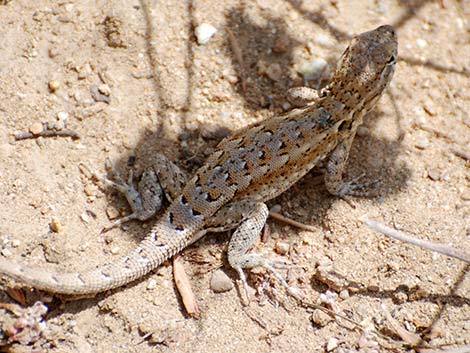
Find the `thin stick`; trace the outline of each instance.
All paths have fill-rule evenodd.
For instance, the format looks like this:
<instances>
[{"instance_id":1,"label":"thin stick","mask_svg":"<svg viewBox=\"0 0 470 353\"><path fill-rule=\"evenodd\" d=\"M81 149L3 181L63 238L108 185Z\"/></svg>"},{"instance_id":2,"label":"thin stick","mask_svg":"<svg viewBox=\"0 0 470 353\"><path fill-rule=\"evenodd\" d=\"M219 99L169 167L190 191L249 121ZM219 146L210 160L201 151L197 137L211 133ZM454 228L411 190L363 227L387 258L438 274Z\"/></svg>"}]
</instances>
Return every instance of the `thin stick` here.
<instances>
[{"instance_id":1,"label":"thin stick","mask_svg":"<svg viewBox=\"0 0 470 353\"><path fill-rule=\"evenodd\" d=\"M304 224L291 219L284 216L279 213L271 211L270 210L269 214L272 218L301 229L303 229L309 231L315 232L319 229L317 229L315 227Z\"/></svg>"},{"instance_id":2,"label":"thin stick","mask_svg":"<svg viewBox=\"0 0 470 353\"><path fill-rule=\"evenodd\" d=\"M22 140L40 137L53 137L57 136L62 137L70 137L73 139L79 139L80 137L78 133L72 130L65 129L63 130L45 130L37 134L35 134L28 132L23 132L16 134L15 135L15 140L20 141L18 140Z\"/></svg>"},{"instance_id":3,"label":"thin stick","mask_svg":"<svg viewBox=\"0 0 470 353\"><path fill-rule=\"evenodd\" d=\"M196 297L193 291L188 277L185 271L180 256L175 256L173 260L173 271L175 283L178 290L181 296L183 303L188 314L190 316L197 319L200 317L200 311Z\"/></svg>"},{"instance_id":4,"label":"thin stick","mask_svg":"<svg viewBox=\"0 0 470 353\"><path fill-rule=\"evenodd\" d=\"M436 252L452 257L453 257L465 262L470 263L470 254L454 248L445 244L438 243L434 243L429 241L418 239L410 236L402 232L398 231L383 224L373 220L366 219L362 221L372 230L383 234L398 240L405 242Z\"/></svg>"}]
</instances>

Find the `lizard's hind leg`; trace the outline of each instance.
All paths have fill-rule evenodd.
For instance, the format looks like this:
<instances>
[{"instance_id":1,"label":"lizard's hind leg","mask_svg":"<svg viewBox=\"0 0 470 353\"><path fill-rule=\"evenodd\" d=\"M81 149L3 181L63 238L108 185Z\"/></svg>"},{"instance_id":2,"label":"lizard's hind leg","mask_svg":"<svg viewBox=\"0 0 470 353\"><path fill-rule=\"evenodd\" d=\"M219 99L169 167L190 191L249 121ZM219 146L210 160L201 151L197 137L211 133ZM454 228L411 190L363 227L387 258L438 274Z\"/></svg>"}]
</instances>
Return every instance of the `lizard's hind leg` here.
<instances>
[{"instance_id":1,"label":"lizard's hind leg","mask_svg":"<svg viewBox=\"0 0 470 353\"><path fill-rule=\"evenodd\" d=\"M113 222L102 231L107 231L128 221L138 219L136 220L145 221L153 217L161 208L164 194L170 202L180 193L187 180L186 175L173 163L163 155L157 154L154 158L152 166L145 169L140 178L136 188L134 182L133 170L131 168L127 182L116 172L113 166L108 163L108 167L114 175L115 181L109 179L101 176L96 173L92 173L97 179L115 188L125 196L131 208L132 213Z\"/></svg>"}]
</instances>

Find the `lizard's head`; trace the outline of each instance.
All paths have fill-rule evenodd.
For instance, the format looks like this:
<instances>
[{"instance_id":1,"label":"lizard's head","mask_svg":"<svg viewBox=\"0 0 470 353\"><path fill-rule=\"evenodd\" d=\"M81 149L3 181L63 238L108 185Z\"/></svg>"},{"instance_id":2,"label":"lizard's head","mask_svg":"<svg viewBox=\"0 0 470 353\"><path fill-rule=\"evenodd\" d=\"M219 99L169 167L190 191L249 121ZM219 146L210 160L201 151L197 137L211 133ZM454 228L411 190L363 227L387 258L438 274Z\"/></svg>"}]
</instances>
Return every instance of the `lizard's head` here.
<instances>
[{"instance_id":1,"label":"lizard's head","mask_svg":"<svg viewBox=\"0 0 470 353\"><path fill-rule=\"evenodd\" d=\"M373 30L363 33L356 36L352 39L350 44L341 57L329 87L342 102L351 107L360 105L367 110L371 109L392 78L397 58L397 39L395 31L391 25L383 25Z\"/></svg>"}]
</instances>

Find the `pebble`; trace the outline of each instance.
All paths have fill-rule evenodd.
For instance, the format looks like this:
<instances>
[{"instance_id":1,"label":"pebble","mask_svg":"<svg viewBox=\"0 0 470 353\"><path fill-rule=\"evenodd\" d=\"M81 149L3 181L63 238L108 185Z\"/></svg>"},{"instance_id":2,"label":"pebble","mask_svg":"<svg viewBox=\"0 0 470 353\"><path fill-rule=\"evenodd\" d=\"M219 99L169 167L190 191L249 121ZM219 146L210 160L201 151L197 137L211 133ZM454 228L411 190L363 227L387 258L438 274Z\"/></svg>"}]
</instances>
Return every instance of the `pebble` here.
<instances>
[{"instance_id":1,"label":"pebble","mask_svg":"<svg viewBox=\"0 0 470 353\"><path fill-rule=\"evenodd\" d=\"M317 79L319 79L328 67L328 63L323 59L321 58L317 58L311 61L305 62L304 62L298 67L297 72L301 74L306 80Z\"/></svg>"},{"instance_id":2,"label":"pebble","mask_svg":"<svg viewBox=\"0 0 470 353\"><path fill-rule=\"evenodd\" d=\"M2 249L1 254L5 257L9 257L13 255L13 254L9 249L5 248L6 249Z\"/></svg>"},{"instance_id":3,"label":"pebble","mask_svg":"<svg viewBox=\"0 0 470 353\"><path fill-rule=\"evenodd\" d=\"M418 140L415 145L418 149L424 149L422 150L426 149L429 144L429 140L425 138L421 138L423 139Z\"/></svg>"},{"instance_id":4,"label":"pebble","mask_svg":"<svg viewBox=\"0 0 470 353\"><path fill-rule=\"evenodd\" d=\"M368 127L364 126L363 127L362 125L357 128L357 135L361 137L368 136L370 134L369 129Z\"/></svg>"},{"instance_id":5,"label":"pebble","mask_svg":"<svg viewBox=\"0 0 470 353\"><path fill-rule=\"evenodd\" d=\"M217 32L217 29L211 25L207 23L202 23L202 24L196 27L195 29L195 33L197 40L198 44L203 45L209 42L210 38Z\"/></svg>"},{"instance_id":6,"label":"pebble","mask_svg":"<svg viewBox=\"0 0 470 353\"><path fill-rule=\"evenodd\" d=\"M78 73L78 79L81 80L85 79L89 76L91 75L92 71L91 67L89 63L88 63L81 67L80 67L77 69Z\"/></svg>"},{"instance_id":7,"label":"pebble","mask_svg":"<svg viewBox=\"0 0 470 353\"><path fill-rule=\"evenodd\" d=\"M265 75L274 81L278 81L281 79L283 70L282 69L280 65L281 64L275 63L271 64L266 68Z\"/></svg>"},{"instance_id":8,"label":"pebble","mask_svg":"<svg viewBox=\"0 0 470 353\"><path fill-rule=\"evenodd\" d=\"M276 39L274 44L272 48L273 52L280 54L287 52L287 51L289 47L289 39L287 35L282 35Z\"/></svg>"},{"instance_id":9,"label":"pebble","mask_svg":"<svg viewBox=\"0 0 470 353\"><path fill-rule=\"evenodd\" d=\"M290 245L287 243L283 241L277 241L275 245L275 250L277 253L281 255L285 255L289 250Z\"/></svg>"},{"instance_id":10,"label":"pebble","mask_svg":"<svg viewBox=\"0 0 470 353\"><path fill-rule=\"evenodd\" d=\"M394 303L398 304L402 304L408 301L408 295L402 291L397 291L399 292L394 293L393 297Z\"/></svg>"},{"instance_id":11,"label":"pebble","mask_svg":"<svg viewBox=\"0 0 470 353\"><path fill-rule=\"evenodd\" d=\"M422 39L417 39L416 42L417 46L422 49L428 45L426 44L428 44L426 40Z\"/></svg>"},{"instance_id":12,"label":"pebble","mask_svg":"<svg viewBox=\"0 0 470 353\"><path fill-rule=\"evenodd\" d=\"M92 184L88 184L84 187L84 191L87 196L95 196L96 192L96 187L91 185Z\"/></svg>"},{"instance_id":13,"label":"pebble","mask_svg":"<svg viewBox=\"0 0 470 353\"><path fill-rule=\"evenodd\" d=\"M427 174L430 179L434 181L439 181L441 179L441 175L439 171L435 168L434 168L427 170Z\"/></svg>"},{"instance_id":14,"label":"pebble","mask_svg":"<svg viewBox=\"0 0 470 353\"><path fill-rule=\"evenodd\" d=\"M349 298L350 297L349 292L347 289L344 289L340 291L339 296L340 299L345 300Z\"/></svg>"},{"instance_id":15,"label":"pebble","mask_svg":"<svg viewBox=\"0 0 470 353\"><path fill-rule=\"evenodd\" d=\"M64 228L63 226L57 218L53 217L51 220L50 227L52 231L58 233L62 232Z\"/></svg>"},{"instance_id":16,"label":"pebble","mask_svg":"<svg viewBox=\"0 0 470 353\"><path fill-rule=\"evenodd\" d=\"M111 95L111 91L110 87L106 84L102 84L98 86L98 91L102 94L108 97Z\"/></svg>"},{"instance_id":17,"label":"pebble","mask_svg":"<svg viewBox=\"0 0 470 353\"><path fill-rule=\"evenodd\" d=\"M43 130L43 124L40 122L35 122L29 127L29 131L33 134L35 135L40 134Z\"/></svg>"},{"instance_id":18,"label":"pebble","mask_svg":"<svg viewBox=\"0 0 470 353\"><path fill-rule=\"evenodd\" d=\"M111 254L115 255L119 253L120 252L120 248L119 246L115 246L110 249Z\"/></svg>"},{"instance_id":19,"label":"pebble","mask_svg":"<svg viewBox=\"0 0 470 353\"><path fill-rule=\"evenodd\" d=\"M67 112L61 111L57 113L57 120L60 121L64 122L69 118L69 114Z\"/></svg>"},{"instance_id":20,"label":"pebble","mask_svg":"<svg viewBox=\"0 0 470 353\"><path fill-rule=\"evenodd\" d=\"M339 344L339 340L337 339L338 338L332 337L328 340L326 348L327 352L330 352L337 348Z\"/></svg>"},{"instance_id":21,"label":"pebble","mask_svg":"<svg viewBox=\"0 0 470 353\"><path fill-rule=\"evenodd\" d=\"M234 287L233 282L222 270L218 269L213 272L212 275L210 282L210 288L216 293L225 292L230 290Z\"/></svg>"},{"instance_id":22,"label":"pebble","mask_svg":"<svg viewBox=\"0 0 470 353\"><path fill-rule=\"evenodd\" d=\"M310 318L311 321L316 325L320 327L324 327L325 326L330 322L332 321L332 317L325 313L324 311L316 309L312 314Z\"/></svg>"},{"instance_id":23,"label":"pebble","mask_svg":"<svg viewBox=\"0 0 470 353\"><path fill-rule=\"evenodd\" d=\"M21 243L21 241L17 239L13 239L11 242L11 246L14 248L18 247Z\"/></svg>"},{"instance_id":24,"label":"pebble","mask_svg":"<svg viewBox=\"0 0 470 353\"><path fill-rule=\"evenodd\" d=\"M57 91L60 87L60 83L56 80L52 80L48 82L48 86L50 91L53 93Z\"/></svg>"},{"instance_id":25,"label":"pebble","mask_svg":"<svg viewBox=\"0 0 470 353\"><path fill-rule=\"evenodd\" d=\"M147 286L147 290L152 290L156 288L157 287L157 283L156 280L152 279L151 278L148 282Z\"/></svg>"},{"instance_id":26,"label":"pebble","mask_svg":"<svg viewBox=\"0 0 470 353\"><path fill-rule=\"evenodd\" d=\"M90 217L87 211L86 211L82 213L80 217L81 217L81 218L85 223L89 223Z\"/></svg>"},{"instance_id":27,"label":"pebble","mask_svg":"<svg viewBox=\"0 0 470 353\"><path fill-rule=\"evenodd\" d=\"M112 220L118 218L120 215L119 211L114 207L113 207L110 206L106 208L106 213L109 219Z\"/></svg>"}]
</instances>

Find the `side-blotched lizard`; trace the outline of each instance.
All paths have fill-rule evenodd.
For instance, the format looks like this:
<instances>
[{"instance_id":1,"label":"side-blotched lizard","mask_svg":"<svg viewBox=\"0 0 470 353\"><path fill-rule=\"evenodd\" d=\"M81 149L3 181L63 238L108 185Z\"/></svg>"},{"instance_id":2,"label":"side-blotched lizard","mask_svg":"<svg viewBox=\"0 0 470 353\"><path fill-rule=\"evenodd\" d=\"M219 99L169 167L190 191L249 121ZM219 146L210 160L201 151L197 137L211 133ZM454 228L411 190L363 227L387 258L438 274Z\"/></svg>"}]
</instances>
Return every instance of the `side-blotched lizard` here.
<instances>
[{"instance_id":1,"label":"side-blotched lizard","mask_svg":"<svg viewBox=\"0 0 470 353\"><path fill-rule=\"evenodd\" d=\"M57 293L82 295L96 293L124 285L143 276L208 232L235 230L228 245L228 262L238 273L246 289L246 281L243 269L262 266L268 269L287 287L286 283L274 269L275 263L247 251L261 232L268 216L268 210L265 202L279 195L295 183L320 161L327 158L325 180L327 190L334 195L354 194L357 186L354 182L342 182L342 176L353 138L366 113L372 109L391 80L397 57L397 41L395 31L391 26L384 25L354 37L340 59L331 82L311 101L300 109L294 109L283 115L267 119L236 132L221 142L194 176L186 182L181 171L164 157L157 154L155 164L144 173L139 186L140 195L132 186L132 179L127 186L124 182L113 183L125 193L135 213L118 223L134 218L146 219L152 216L160 206L161 187L172 202L168 209L161 217L142 242L131 252L116 261L82 273L54 273L12 262L0 256L0 274L31 287Z\"/></svg>"}]
</instances>

